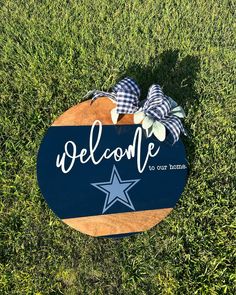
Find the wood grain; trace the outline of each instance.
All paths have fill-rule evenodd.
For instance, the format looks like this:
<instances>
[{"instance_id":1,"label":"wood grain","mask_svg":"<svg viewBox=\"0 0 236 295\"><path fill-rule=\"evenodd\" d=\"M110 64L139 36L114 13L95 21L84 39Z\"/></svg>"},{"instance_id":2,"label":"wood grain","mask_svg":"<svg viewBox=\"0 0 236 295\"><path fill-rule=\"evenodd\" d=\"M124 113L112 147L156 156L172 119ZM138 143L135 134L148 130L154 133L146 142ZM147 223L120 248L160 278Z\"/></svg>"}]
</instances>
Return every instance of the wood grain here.
<instances>
[{"instance_id":1,"label":"wood grain","mask_svg":"<svg viewBox=\"0 0 236 295\"><path fill-rule=\"evenodd\" d=\"M74 218L62 219L66 224L79 231L92 236L99 236L119 234L137 232L148 230L157 224L163 219L171 212L172 208L164 208L166 209L161 209L138 211L132 212L101 215L85 217Z\"/></svg>"},{"instance_id":2,"label":"wood grain","mask_svg":"<svg viewBox=\"0 0 236 295\"><path fill-rule=\"evenodd\" d=\"M115 109L116 104L106 97L98 97L91 105L91 100L88 100L74 106L69 109L56 119L52 125L53 126L75 126L88 125L92 125L95 120L100 120L103 125L113 125L110 112L114 107ZM125 125L134 124L133 119L133 114L125 114L119 116L119 120L117 124L120 125Z\"/></svg>"}]
</instances>

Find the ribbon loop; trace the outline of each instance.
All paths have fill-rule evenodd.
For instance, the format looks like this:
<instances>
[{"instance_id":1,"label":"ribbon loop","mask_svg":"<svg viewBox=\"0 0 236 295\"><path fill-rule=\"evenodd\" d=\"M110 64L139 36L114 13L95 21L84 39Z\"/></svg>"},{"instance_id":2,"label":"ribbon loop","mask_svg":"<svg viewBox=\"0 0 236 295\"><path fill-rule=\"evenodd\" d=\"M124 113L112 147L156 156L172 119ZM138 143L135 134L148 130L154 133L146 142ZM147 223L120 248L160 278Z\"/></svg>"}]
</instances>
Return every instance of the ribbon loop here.
<instances>
[{"instance_id":1,"label":"ribbon loop","mask_svg":"<svg viewBox=\"0 0 236 295\"><path fill-rule=\"evenodd\" d=\"M138 109L139 107L139 103L140 89L136 82L131 78L130 77L126 77L120 81L112 88L112 92L110 93L108 92L98 91L93 95L92 100L94 100L99 97L103 96L107 96L113 100L117 103L116 112L119 114L131 114L135 113Z\"/></svg>"},{"instance_id":2,"label":"ribbon loop","mask_svg":"<svg viewBox=\"0 0 236 295\"><path fill-rule=\"evenodd\" d=\"M114 86L113 91L116 95L117 104L117 108L116 110L118 114L131 114L136 112L134 111L137 111L139 103L140 90L138 86L134 80L132 78L126 77Z\"/></svg>"}]
</instances>

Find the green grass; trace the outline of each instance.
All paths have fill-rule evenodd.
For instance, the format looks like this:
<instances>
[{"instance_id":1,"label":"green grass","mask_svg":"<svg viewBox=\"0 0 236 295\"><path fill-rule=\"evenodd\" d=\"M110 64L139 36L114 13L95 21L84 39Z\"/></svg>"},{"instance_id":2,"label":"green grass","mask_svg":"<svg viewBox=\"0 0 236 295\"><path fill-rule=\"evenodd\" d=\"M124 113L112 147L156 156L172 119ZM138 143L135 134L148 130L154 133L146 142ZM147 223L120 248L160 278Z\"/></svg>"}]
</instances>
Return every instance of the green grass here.
<instances>
[{"instance_id":1,"label":"green grass","mask_svg":"<svg viewBox=\"0 0 236 295\"><path fill-rule=\"evenodd\" d=\"M48 0L36 1L2 0L0 18L1 28L1 62L0 135L1 143L0 174L1 189L0 212L0 294L194 294L235 294L235 201L236 193L233 180L235 176L235 114L236 110L235 89L236 59L234 14L236 6L234 1L226 0L170 0L162 1L92 0L70 1ZM39 190L36 179L36 155L43 135L55 118L71 106L79 102L87 91L95 88L106 90L125 75L132 75L141 86L145 97L148 86L156 82L162 85L165 93L174 98L186 111L185 125L190 135L185 141L190 165L190 174L186 188L174 211L162 223L145 233L121 240L95 239L72 230L57 219L47 206Z\"/></svg>"}]
</instances>

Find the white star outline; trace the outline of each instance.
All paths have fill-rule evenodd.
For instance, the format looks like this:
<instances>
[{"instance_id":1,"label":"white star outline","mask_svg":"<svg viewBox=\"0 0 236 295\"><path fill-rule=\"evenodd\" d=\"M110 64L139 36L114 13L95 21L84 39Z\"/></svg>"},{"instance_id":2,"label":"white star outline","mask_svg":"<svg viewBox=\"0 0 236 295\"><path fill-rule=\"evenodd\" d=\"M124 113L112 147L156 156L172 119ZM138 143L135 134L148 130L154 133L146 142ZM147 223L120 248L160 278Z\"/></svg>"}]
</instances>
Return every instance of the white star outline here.
<instances>
[{"instance_id":1,"label":"white star outline","mask_svg":"<svg viewBox=\"0 0 236 295\"><path fill-rule=\"evenodd\" d=\"M117 169L114 164L113 167L111 175L110 180L110 181L106 182L92 183L90 184L105 193L106 193L106 197L103 208L102 214L104 214L112 205L118 201L125 205L133 210L135 210L135 209L132 203L128 194L128 192L136 183L140 181L140 179L122 180L121 179Z\"/></svg>"}]
</instances>

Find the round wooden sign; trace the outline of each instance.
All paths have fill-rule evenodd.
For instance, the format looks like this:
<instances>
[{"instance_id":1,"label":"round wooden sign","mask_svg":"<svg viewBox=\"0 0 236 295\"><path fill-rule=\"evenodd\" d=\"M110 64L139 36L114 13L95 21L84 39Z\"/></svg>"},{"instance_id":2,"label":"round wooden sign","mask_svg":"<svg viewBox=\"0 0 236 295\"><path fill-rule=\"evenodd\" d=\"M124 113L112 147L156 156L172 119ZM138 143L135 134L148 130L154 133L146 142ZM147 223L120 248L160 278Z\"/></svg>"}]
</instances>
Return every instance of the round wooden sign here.
<instances>
[{"instance_id":1,"label":"round wooden sign","mask_svg":"<svg viewBox=\"0 0 236 295\"><path fill-rule=\"evenodd\" d=\"M100 97L92 102L88 100L72 107L60 116L47 131L40 146L37 163L37 173L40 189L49 206L64 223L81 232L95 237L120 237L148 230L157 224L169 214L178 200L184 188L187 178L187 161L183 143L180 139L173 145L169 139L168 133L165 141L160 141L153 136L146 136L140 124L134 124L134 118L133 114L120 115L117 124L113 124L110 113L115 106L114 102L106 97Z\"/></svg>"}]
</instances>

